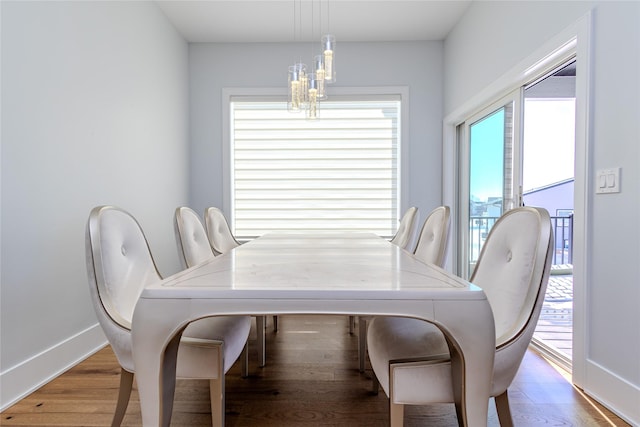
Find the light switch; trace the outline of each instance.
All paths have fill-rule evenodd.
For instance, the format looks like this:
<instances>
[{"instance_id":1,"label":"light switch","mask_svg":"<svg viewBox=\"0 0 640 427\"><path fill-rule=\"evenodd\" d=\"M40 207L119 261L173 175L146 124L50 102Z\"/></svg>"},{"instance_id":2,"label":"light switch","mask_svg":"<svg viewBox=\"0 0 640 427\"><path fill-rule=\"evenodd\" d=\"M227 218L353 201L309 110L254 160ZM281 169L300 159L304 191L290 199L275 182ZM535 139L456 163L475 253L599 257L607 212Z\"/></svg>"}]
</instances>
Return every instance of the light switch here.
<instances>
[{"instance_id":1,"label":"light switch","mask_svg":"<svg viewBox=\"0 0 640 427\"><path fill-rule=\"evenodd\" d=\"M600 175L598 175L598 188L601 189L605 189L607 185L606 180L606 175L602 174Z\"/></svg>"},{"instance_id":2,"label":"light switch","mask_svg":"<svg viewBox=\"0 0 640 427\"><path fill-rule=\"evenodd\" d=\"M596 194L611 193L620 193L620 174L621 168L612 168L610 169L597 170L596 181Z\"/></svg>"}]
</instances>

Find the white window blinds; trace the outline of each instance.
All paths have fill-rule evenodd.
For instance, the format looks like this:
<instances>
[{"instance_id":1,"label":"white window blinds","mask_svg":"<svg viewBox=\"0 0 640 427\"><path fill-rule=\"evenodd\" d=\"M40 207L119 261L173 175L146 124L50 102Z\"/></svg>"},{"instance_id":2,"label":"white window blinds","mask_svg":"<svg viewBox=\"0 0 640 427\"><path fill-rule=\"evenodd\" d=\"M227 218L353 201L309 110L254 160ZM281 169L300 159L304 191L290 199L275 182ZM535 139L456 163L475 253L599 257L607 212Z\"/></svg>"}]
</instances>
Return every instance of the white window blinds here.
<instances>
[{"instance_id":1,"label":"white window blinds","mask_svg":"<svg viewBox=\"0 0 640 427\"><path fill-rule=\"evenodd\" d=\"M320 119L311 121L287 111L286 102L252 101L241 98L231 98L231 186L232 226L238 239L250 239L271 231L302 232L368 231L387 237L392 235L397 227L399 183L400 96L376 96L363 96L356 100L334 98L321 104Z\"/></svg>"}]
</instances>

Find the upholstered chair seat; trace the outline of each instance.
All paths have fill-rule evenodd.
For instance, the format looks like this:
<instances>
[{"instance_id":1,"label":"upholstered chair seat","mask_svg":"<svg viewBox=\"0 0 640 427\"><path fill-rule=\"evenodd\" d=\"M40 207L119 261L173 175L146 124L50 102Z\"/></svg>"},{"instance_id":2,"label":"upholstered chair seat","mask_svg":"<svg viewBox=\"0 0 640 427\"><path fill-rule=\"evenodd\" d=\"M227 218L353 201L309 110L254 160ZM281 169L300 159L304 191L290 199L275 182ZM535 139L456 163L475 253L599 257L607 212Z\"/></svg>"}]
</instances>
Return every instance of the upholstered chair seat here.
<instances>
[{"instance_id":1,"label":"upholstered chair seat","mask_svg":"<svg viewBox=\"0 0 640 427\"><path fill-rule=\"evenodd\" d=\"M447 206L439 206L430 212L425 221L418 237L418 241L414 251L414 256L422 262L436 265L440 267L444 266L446 259L446 252L448 244L450 228L450 208ZM365 368L367 333L367 323L370 317L360 315L359 320L358 334L359 344L359 368L360 372L364 372ZM405 322L409 324L413 324L413 319L395 319L394 324ZM436 327L436 332L439 332Z\"/></svg>"}]
</instances>

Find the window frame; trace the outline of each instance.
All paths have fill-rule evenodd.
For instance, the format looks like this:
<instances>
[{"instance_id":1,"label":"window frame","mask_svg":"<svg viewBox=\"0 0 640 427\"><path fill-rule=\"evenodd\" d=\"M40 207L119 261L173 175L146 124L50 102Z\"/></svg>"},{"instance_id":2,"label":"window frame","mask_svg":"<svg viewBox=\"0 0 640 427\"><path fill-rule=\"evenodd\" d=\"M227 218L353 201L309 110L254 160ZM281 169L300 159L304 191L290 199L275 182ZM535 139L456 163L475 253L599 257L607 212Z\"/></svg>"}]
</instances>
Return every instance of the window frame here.
<instances>
[{"instance_id":1,"label":"window frame","mask_svg":"<svg viewBox=\"0 0 640 427\"><path fill-rule=\"evenodd\" d=\"M223 204L222 209L228 219L231 229L235 231L235 222L231 188L233 181L231 138L232 137L231 108L231 101L244 97L252 101L271 101L279 99L286 103L287 93L286 86L275 88L239 88L231 87L222 89L222 176L222 186ZM409 86L386 86L382 87L331 87L329 94L342 97L363 98L394 96L400 96L400 119L398 124L400 139L398 147L398 203L396 215L398 219L406 208L405 204L408 200L409 176L408 170L409 152L409 127L408 123L409 113Z\"/></svg>"}]
</instances>

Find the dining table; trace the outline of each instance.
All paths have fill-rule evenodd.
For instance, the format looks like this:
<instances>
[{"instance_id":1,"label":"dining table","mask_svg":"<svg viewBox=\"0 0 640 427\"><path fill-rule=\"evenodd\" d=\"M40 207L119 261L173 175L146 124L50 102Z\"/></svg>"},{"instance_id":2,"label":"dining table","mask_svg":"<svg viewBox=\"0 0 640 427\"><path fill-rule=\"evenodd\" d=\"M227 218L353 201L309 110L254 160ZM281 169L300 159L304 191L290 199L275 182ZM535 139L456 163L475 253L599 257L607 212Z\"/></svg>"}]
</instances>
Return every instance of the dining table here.
<instances>
[{"instance_id":1,"label":"dining table","mask_svg":"<svg viewBox=\"0 0 640 427\"><path fill-rule=\"evenodd\" d=\"M315 314L413 317L433 323L447 336L452 360L452 373L457 413L463 426L486 426L495 351L495 330L492 310L482 289L437 266L421 262L409 252L372 233L345 233L315 232L311 233L268 233L228 252L170 276L145 288L136 304L132 324L133 353L143 422L143 426L170 426L176 380L175 373L178 345L183 331L190 322L208 316Z\"/></svg>"}]
</instances>

